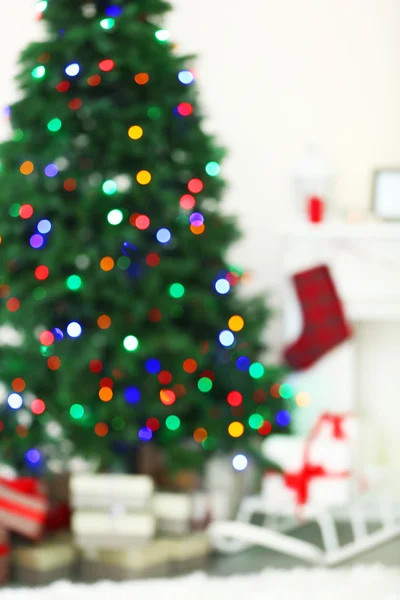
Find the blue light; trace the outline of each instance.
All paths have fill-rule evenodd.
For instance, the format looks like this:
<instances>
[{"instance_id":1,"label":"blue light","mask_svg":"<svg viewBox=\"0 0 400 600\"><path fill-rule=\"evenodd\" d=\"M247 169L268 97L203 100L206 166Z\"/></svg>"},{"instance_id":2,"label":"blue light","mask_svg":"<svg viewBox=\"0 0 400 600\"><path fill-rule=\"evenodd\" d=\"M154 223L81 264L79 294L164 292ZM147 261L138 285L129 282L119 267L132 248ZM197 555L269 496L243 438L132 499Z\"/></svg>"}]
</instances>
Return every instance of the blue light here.
<instances>
[{"instance_id":1,"label":"blue light","mask_svg":"<svg viewBox=\"0 0 400 600\"><path fill-rule=\"evenodd\" d=\"M202 214L197 212L193 213L192 213L189 218L190 223L196 226L198 226L204 223L204 218Z\"/></svg>"},{"instance_id":2,"label":"blue light","mask_svg":"<svg viewBox=\"0 0 400 600\"><path fill-rule=\"evenodd\" d=\"M16 410L22 407L23 403L23 399L22 398L19 394L15 393L11 393L8 397L7 401L9 406L13 409Z\"/></svg>"},{"instance_id":3,"label":"blue light","mask_svg":"<svg viewBox=\"0 0 400 600\"><path fill-rule=\"evenodd\" d=\"M76 338L80 336L82 332L82 328L80 324L76 322L71 322L67 327L67 334L72 338Z\"/></svg>"},{"instance_id":4,"label":"blue light","mask_svg":"<svg viewBox=\"0 0 400 600\"><path fill-rule=\"evenodd\" d=\"M152 432L149 428L145 427L144 427L139 430L138 435L139 439L143 441L148 441L152 439Z\"/></svg>"},{"instance_id":5,"label":"blue light","mask_svg":"<svg viewBox=\"0 0 400 600\"><path fill-rule=\"evenodd\" d=\"M58 173L59 169L58 168L55 164L50 164L46 166L44 171L46 176L50 178L55 177Z\"/></svg>"},{"instance_id":6,"label":"blue light","mask_svg":"<svg viewBox=\"0 0 400 600\"><path fill-rule=\"evenodd\" d=\"M248 371L250 367L251 363L251 361L248 357L244 356L242 356L238 358L236 362L236 367L241 371Z\"/></svg>"},{"instance_id":7,"label":"blue light","mask_svg":"<svg viewBox=\"0 0 400 600\"><path fill-rule=\"evenodd\" d=\"M35 449L30 449L26 454L26 459L28 463L32 465L36 465L40 462L41 458L41 455L39 451Z\"/></svg>"},{"instance_id":8,"label":"blue light","mask_svg":"<svg viewBox=\"0 0 400 600\"><path fill-rule=\"evenodd\" d=\"M55 328L52 330L53 336L54 334L55 341L61 341L64 337L64 335L61 329L57 328Z\"/></svg>"},{"instance_id":9,"label":"blue light","mask_svg":"<svg viewBox=\"0 0 400 600\"><path fill-rule=\"evenodd\" d=\"M52 227L50 220L44 219L38 223L37 228L40 234L45 234L49 233Z\"/></svg>"},{"instance_id":10,"label":"blue light","mask_svg":"<svg viewBox=\"0 0 400 600\"><path fill-rule=\"evenodd\" d=\"M157 374L161 369L161 364L159 360L157 359L152 358L147 360L145 366L148 373L153 374Z\"/></svg>"},{"instance_id":11,"label":"blue light","mask_svg":"<svg viewBox=\"0 0 400 600\"><path fill-rule=\"evenodd\" d=\"M75 77L80 71L80 67L78 63L72 63L65 68L65 72L68 76Z\"/></svg>"},{"instance_id":12,"label":"blue light","mask_svg":"<svg viewBox=\"0 0 400 600\"><path fill-rule=\"evenodd\" d=\"M110 6L105 9L105 13L107 16L115 18L120 16L122 13L122 8L119 6Z\"/></svg>"},{"instance_id":13,"label":"blue light","mask_svg":"<svg viewBox=\"0 0 400 600\"><path fill-rule=\"evenodd\" d=\"M164 244L168 243L171 239L171 232L167 229L165 228L161 228L163 229L158 230L156 236L157 240L161 243Z\"/></svg>"},{"instance_id":14,"label":"blue light","mask_svg":"<svg viewBox=\"0 0 400 600\"><path fill-rule=\"evenodd\" d=\"M289 412L285 410L282 410L278 412L276 416L276 423L282 427L285 427L289 425L291 421L291 417Z\"/></svg>"},{"instance_id":15,"label":"blue light","mask_svg":"<svg viewBox=\"0 0 400 600\"><path fill-rule=\"evenodd\" d=\"M227 347L229 347L233 345L235 341L235 338L232 332L228 330L223 330L219 335L219 340L222 346Z\"/></svg>"},{"instance_id":16,"label":"blue light","mask_svg":"<svg viewBox=\"0 0 400 600\"><path fill-rule=\"evenodd\" d=\"M245 470L248 464L248 460L246 456L242 454L238 454L233 458L232 463L233 466L235 470L240 471L241 471Z\"/></svg>"},{"instance_id":17,"label":"blue light","mask_svg":"<svg viewBox=\"0 0 400 600\"><path fill-rule=\"evenodd\" d=\"M35 234L31 236L30 240L30 244L32 248L36 249L41 248L44 244L44 239L41 235L37 234Z\"/></svg>"},{"instance_id":18,"label":"blue light","mask_svg":"<svg viewBox=\"0 0 400 600\"><path fill-rule=\"evenodd\" d=\"M191 72L187 70L182 70L184 71L179 72L178 77L179 81L183 84L186 85L190 85L194 80L194 76Z\"/></svg>"},{"instance_id":19,"label":"blue light","mask_svg":"<svg viewBox=\"0 0 400 600\"><path fill-rule=\"evenodd\" d=\"M125 398L128 403L133 404L137 403L140 399L140 390L134 387L127 387L129 388L125 388L124 393Z\"/></svg>"},{"instance_id":20,"label":"blue light","mask_svg":"<svg viewBox=\"0 0 400 600\"><path fill-rule=\"evenodd\" d=\"M222 295L229 293L230 287L231 287L229 282L225 279L220 279L216 281L215 286L216 292Z\"/></svg>"}]
</instances>

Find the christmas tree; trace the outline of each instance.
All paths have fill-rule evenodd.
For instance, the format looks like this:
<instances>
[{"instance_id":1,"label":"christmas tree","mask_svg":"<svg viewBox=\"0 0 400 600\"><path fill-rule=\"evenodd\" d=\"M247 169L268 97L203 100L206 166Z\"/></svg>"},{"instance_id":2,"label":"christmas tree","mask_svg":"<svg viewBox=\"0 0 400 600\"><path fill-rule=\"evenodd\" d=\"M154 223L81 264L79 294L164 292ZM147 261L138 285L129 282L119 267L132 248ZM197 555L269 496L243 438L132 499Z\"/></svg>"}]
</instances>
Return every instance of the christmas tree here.
<instances>
[{"instance_id":1,"label":"christmas tree","mask_svg":"<svg viewBox=\"0 0 400 600\"><path fill-rule=\"evenodd\" d=\"M240 236L234 219L221 214L219 204L225 184L219 174L224 151L203 130L190 58L178 56L166 30L156 23L170 8L163 0L40 0L36 5L38 18L47 25L47 40L29 45L22 55L18 81L22 98L9 108L13 138L0 146L1 173L0 320L4 339L0 351L4 401L0 408L0 450L2 458L21 472L43 469L71 456L99 457L101 468L132 468L132 449L151 440L172 456L181 448L187 461L188 439L204 455L215 449L245 448L255 438L261 439L277 426L283 432L291 419L279 399L280 368L263 366L260 361L262 329L269 312L261 298L247 299L238 291L245 274L226 259L228 249Z\"/></svg>"}]
</instances>

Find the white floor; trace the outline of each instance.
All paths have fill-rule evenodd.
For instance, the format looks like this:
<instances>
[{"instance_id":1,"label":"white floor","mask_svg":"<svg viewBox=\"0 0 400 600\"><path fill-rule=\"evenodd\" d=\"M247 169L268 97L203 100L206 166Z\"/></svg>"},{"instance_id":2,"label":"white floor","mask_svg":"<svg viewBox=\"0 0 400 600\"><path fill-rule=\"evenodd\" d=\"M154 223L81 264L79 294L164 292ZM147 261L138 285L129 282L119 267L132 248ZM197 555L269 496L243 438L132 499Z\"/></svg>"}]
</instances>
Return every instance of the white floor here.
<instances>
[{"instance_id":1,"label":"white floor","mask_svg":"<svg viewBox=\"0 0 400 600\"><path fill-rule=\"evenodd\" d=\"M227 598L231 600L306 600L383 600L400 600L400 569L392 569L377 565L355 567L351 569L323 570L324 569L266 570L258 574L242 575L225 578L213 578L200 573L177 579L140 581L118 584L106 582L93 585L82 585L59 582L47 588L37 589L4 589L0 591L1 600L78 600L109 600L114 597L120 600L139 600L143 599L156 600L219 600Z\"/></svg>"}]
</instances>

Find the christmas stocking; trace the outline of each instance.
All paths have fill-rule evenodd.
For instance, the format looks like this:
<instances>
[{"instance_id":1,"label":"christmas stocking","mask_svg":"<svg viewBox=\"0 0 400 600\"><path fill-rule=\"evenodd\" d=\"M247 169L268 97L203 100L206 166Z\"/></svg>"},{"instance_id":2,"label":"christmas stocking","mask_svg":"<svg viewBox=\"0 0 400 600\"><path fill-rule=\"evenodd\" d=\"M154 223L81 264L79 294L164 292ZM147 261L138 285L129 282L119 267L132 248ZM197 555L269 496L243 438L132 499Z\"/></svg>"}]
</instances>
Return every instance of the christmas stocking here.
<instances>
[{"instance_id":1,"label":"christmas stocking","mask_svg":"<svg viewBox=\"0 0 400 600\"><path fill-rule=\"evenodd\" d=\"M303 318L303 330L299 339L285 350L284 356L288 364L296 370L308 368L333 348L351 336L351 330L345 319L343 308L327 266L323 265L295 274L293 280L301 306Z\"/></svg>"}]
</instances>

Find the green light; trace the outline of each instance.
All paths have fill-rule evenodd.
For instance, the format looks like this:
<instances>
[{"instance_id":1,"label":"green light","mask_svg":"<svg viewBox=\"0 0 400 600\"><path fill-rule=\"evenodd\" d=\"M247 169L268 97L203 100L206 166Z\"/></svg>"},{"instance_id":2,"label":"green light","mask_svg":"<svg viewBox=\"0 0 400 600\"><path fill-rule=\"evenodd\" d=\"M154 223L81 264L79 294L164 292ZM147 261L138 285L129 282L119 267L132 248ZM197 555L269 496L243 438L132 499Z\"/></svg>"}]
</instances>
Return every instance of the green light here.
<instances>
[{"instance_id":1,"label":"green light","mask_svg":"<svg viewBox=\"0 0 400 600\"><path fill-rule=\"evenodd\" d=\"M137 350L139 343L138 339L134 336L132 335L128 335L123 341L123 345L126 350L130 352Z\"/></svg>"},{"instance_id":2,"label":"green light","mask_svg":"<svg viewBox=\"0 0 400 600\"><path fill-rule=\"evenodd\" d=\"M23 131L20 129L16 129L13 134L13 141L18 142L22 140L24 136Z\"/></svg>"},{"instance_id":3,"label":"green light","mask_svg":"<svg viewBox=\"0 0 400 600\"><path fill-rule=\"evenodd\" d=\"M111 180L108 180L104 182L102 188L103 192L108 195L113 195L117 190L117 185L115 181Z\"/></svg>"},{"instance_id":4,"label":"green light","mask_svg":"<svg viewBox=\"0 0 400 600\"><path fill-rule=\"evenodd\" d=\"M168 41L170 36L168 31L163 29L162 29L155 32L155 36L157 40L164 43Z\"/></svg>"},{"instance_id":5,"label":"green light","mask_svg":"<svg viewBox=\"0 0 400 600\"><path fill-rule=\"evenodd\" d=\"M71 406L70 410L70 414L73 419L79 419L83 417L85 412L83 406L79 404L75 404Z\"/></svg>"},{"instance_id":6,"label":"green light","mask_svg":"<svg viewBox=\"0 0 400 600\"><path fill-rule=\"evenodd\" d=\"M46 290L42 287L36 287L33 291L33 295L34 299L38 301L43 300L46 296Z\"/></svg>"},{"instance_id":7,"label":"green light","mask_svg":"<svg viewBox=\"0 0 400 600\"><path fill-rule=\"evenodd\" d=\"M46 357L47 356L51 355L52 351L50 347L48 346L41 346L40 351L42 355Z\"/></svg>"},{"instance_id":8,"label":"green light","mask_svg":"<svg viewBox=\"0 0 400 600\"><path fill-rule=\"evenodd\" d=\"M255 413L255 414L250 415L249 419L248 420L249 425L252 429L256 430L258 429L263 425L264 419L260 414Z\"/></svg>"},{"instance_id":9,"label":"green light","mask_svg":"<svg viewBox=\"0 0 400 600\"><path fill-rule=\"evenodd\" d=\"M214 161L212 161L208 163L207 164L205 168L206 172L209 176L215 176L219 175L220 171L220 167L218 163Z\"/></svg>"},{"instance_id":10,"label":"green light","mask_svg":"<svg viewBox=\"0 0 400 600\"><path fill-rule=\"evenodd\" d=\"M44 12L47 8L48 7L48 3L47 0L41 0L36 3L36 10L40 12Z\"/></svg>"},{"instance_id":11,"label":"green light","mask_svg":"<svg viewBox=\"0 0 400 600\"><path fill-rule=\"evenodd\" d=\"M121 431L125 426L125 420L120 417L114 417L111 422L112 426L115 431Z\"/></svg>"},{"instance_id":12,"label":"green light","mask_svg":"<svg viewBox=\"0 0 400 600\"><path fill-rule=\"evenodd\" d=\"M108 30L112 29L113 28L115 24L115 20L112 18L106 18L100 21L100 25L103 29Z\"/></svg>"},{"instance_id":13,"label":"green light","mask_svg":"<svg viewBox=\"0 0 400 600\"><path fill-rule=\"evenodd\" d=\"M279 390L280 396L284 399L289 399L293 396L294 392L294 390L292 386L286 383L285 383L280 386Z\"/></svg>"},{"instance_id":14,"label":"green light","mask_svg":"<svg viewBox=\"0 0 400 600\"><path fill-rule=\"evenodd\" d=\"M125 256L122 256L118 258L117 262L117 266L122 270L127 270L130 266L131 262L129 258Z\"/></svg>"},{"instance_id":15,"label":"green light","mask_svg":"<svg viewBox=\"0 0 400 600\"><path fill-rule=\"evenodd\" d=\"M179 283L175 283L170 286L169 291L170 295L174 298L176 299L180 298L184 295L185 291L185 289L183 285Z\"/></svg>"},{"instance_id":16,"label":"green light","mask_svg":"<svg viewBox=\"0 0 400 600\"><path fill-rule=\"evenodd\" d=\"M40 79L44 77L46 73L46 71L45 67L41 65L37 67L32 70L31 74L34 79Z\"/></svg>"},{"instance_id":17,"label":"green light","mask_svg":"<svg viewBox=\"0 0 400 600\"><path fill-rule=\"evenodd\" d=\"M202 445L203 449L208 450L212 450L216 448L216 439L211 436L207 436L207 438L202 441Z\"/></svg>"},{"instance_id":18,"label":"green light","mask_svg":"<svg viewBox=\"0 0 400 600\"><path fill-rule=\"evenodd\" d=\"M51 120L50 120L47 125L48 129L52 132L56 132L60 130L62 126L62 123L60 119L56 118L55 118Z\"/></svg>"},{"instance_id":19,"label":"green light","mask_svg":"<svg viewBox=\"0 0 400 600\"><path fill-rule=\"evenodd\" d=\"M67 287L72 291L76 291L80 289L82 285L82 280L80 276L76 275L72 275L67 278L66 283Z\"/></svg>"},{"instance_id":20,"label":"green light","mask_svg":"<svg viewBox=\"0 0 400 600\"><path fill-rule=\"evenodd\" d=\"M20 204L14 203L10 206L9 211L9 213L11 217L18 217L19 215L20 208Z\"/></svg>"},{"instance_id":21,"label":"green light","mask_svg":"<svg viewBox=\"0 0 400 600\"><path fill-rule=\"evenodd\" d=\"M147 110L147 115L149 119L154 120L159 120L157 119L161 118L161 111L158 107L152 106L154 107L149 107Z\"/></svg>"},{"instance_id":22,"label":"green light","mask_svg":"<svg viewBox=\"0 0 400 600\"><path fill-rule=\"evenodd\" d=\"M252 363L249 369L249 373L252 378L257 379L261 378L264 374L264 368L262 364L257 362L253 363Z\"/></svg>"},{"instance_id":23,"label":"green light","mask_svg":"<svg viewBox=\"0 0 400 600\"><path fill-rule=\"evenodd\" d=\"M108 222L112 225L117 225L121 223L123 219L123 214L121 210L117 209L113 209L108 213L107 218Z\"/></svg>"},{"instance_id":24,"label":"green light","mask_svg":"<svg viewBox=\"0 0 400 600\"><path fill-rule=\"evenodd\" d=\"M207 377L203 377L201 378L200 378L197 385L198 385L198 389L202 392L207 392L211 390L213 386L212 380Z\"/></svg>"},{"instance_id":25,"label":"green light","mask_svg":"<svg viewBox=\"0 0 400 600\"><path fill-rule=\"evenodd\" d=\"M166 425L167 428L172 431L179 429L180 425L180 418L174 415L170 415L165 421Z\"/></svg>"}]
</instances>

